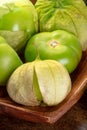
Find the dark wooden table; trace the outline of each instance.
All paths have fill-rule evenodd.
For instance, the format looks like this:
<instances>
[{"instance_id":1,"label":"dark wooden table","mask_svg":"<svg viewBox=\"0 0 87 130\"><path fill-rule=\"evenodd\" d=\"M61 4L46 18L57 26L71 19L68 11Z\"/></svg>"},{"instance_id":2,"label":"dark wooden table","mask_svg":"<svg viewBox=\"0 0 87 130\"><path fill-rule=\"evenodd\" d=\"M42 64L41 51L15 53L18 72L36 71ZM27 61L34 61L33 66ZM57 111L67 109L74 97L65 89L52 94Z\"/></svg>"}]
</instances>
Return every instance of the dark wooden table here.
<instances>
[{"instance_id":1,"label":"dark wooden table","mask_svg":"<svg viewBox=\"0 0 87 130\"><path fill-rule=\"evenodd\" d=\"M16 119L18 118L11 117L7 115L0 115L0 130L87 130L87 91L85 91L84 95L82 97L78 102L78 103L75 104L67 113L54 124L52 125L47 124L35 123L27 121Z\"/></svg>"}]
</instances>

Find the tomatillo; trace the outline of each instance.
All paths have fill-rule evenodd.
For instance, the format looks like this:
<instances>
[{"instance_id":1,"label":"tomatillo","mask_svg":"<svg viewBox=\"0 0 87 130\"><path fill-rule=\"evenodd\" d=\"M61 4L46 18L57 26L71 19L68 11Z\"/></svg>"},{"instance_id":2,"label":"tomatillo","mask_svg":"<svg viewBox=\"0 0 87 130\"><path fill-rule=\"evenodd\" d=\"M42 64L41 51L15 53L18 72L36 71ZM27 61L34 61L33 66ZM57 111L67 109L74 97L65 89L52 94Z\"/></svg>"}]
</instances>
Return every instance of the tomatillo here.
<instances>
[{"instance_id":1,"label":"tomatillo","mask_svg":"<svg viewBox=\"0 0 87 130\"><path fill-rule=\"evenodd\" d=\"M14 49L7 44L2 44L4 43L0 44L0 84L1 86L6 85L7 82L9 78L12 73L18 66L22 65L22 62L20 58L16 52L15 53Z\"/></svg>"},{"instance_id":2,"label":"tomatillo","mask_svg":"<svg viewBox=\"0 0 87 130\"><path fill-rule=\"evenodd\" d=\"M27 106L37 106L41 105L41 107L43 103L48 106L53 106L58 104L64 100L71 90L71 80L70 76L68 72L64 66L58 62L54 60L34 60L36 61L26 63L17 68L12 74L8 81L8 83L6 87L7 89L8 94L12 100L16 102L17 103Z\"/></svg>"},{"instance_id":3,"label":"tomatillo","mask_svg":"<svg viewBox=\"0 0 87 130\"><path fill-rule=\"evenodd\" d=\"M66 31L62 30L55 30L57 31L49 32L45 32L39 33L35 35L29 40L25 49L25 59L27 62L35 60L38 55L39 57L39 58L43 60L46 59L51 59L56 60L63 64L67 69L69 73L72 73L75 69L79 63L82 56L82 51L81 46L77 37L74 35Z\"/></svg>"},{"instance_id":4,"label":"tomatillo","mask_svg":"<svg viewBox=\"0 0 87 130\"><path fill-rule=\"evenodd\" d=\"M4 37L8 43L12 47L17 51L20 51L25 45L27 40L38 31L38 19L36 11L34 5L30 2L32 1L26 0L4 0L6 1L0 0L0 35Z\"/></svg>"}]
</instances>

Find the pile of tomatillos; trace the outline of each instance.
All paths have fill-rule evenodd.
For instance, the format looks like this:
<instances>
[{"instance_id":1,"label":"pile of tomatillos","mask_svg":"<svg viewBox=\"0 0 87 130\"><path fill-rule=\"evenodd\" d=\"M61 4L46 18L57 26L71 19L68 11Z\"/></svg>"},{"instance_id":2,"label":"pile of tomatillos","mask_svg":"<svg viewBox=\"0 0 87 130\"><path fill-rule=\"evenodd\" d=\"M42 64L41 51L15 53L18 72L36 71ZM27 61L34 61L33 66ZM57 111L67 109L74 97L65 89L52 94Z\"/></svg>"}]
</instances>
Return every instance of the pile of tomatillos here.
<instances>
[{"instance_id":1,"label":"pile of tomatillos","mask_svg":"<svg viewBox=\"0 0 87 130\"><path fill-rule=\"evenodd\" d=\"M9 96L14 102L27 106L34 106L45 105L52 106L58 104L64 100L71 90L72 84L70 74L75 70L79 63L82 57L82 52L87 50L87 7L83 0L77 0L79 1L73 0L37 0L34 6L31 1L27 0L0 0L0 87L6 86L6 89Z\"/></svg>"}]
</instances>

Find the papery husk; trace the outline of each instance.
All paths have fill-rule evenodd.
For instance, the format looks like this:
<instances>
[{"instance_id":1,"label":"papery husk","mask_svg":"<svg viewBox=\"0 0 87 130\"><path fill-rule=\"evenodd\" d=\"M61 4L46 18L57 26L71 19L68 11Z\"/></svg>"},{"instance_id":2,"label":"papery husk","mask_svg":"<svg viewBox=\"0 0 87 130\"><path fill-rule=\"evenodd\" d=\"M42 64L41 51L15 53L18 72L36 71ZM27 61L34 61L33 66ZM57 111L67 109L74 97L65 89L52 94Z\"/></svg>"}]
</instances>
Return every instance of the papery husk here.
<instances>
[{"instance_id":1,"label":"papery husk","mask_svg":"<svg viewBox=\"0 0 87 130\"><path fill-rule=\"evenodd\" d=\"M47 60L39 61L41 60L36 60L36 61L28 63L26 63L21 66L15 71L14 72L10 78L7 85L7 91L12 100L20 104L27 106L38 106L42 104L42 102L47 105L49 106L53 106L56 105L62 101L63 101L70 91L71 89L71 80L69 75L67 71L64 66L56 61L52 60ZM37 91L35 90L40 89Z\"/></svg>"},{"instance_id":2,"label":"papery husk","mask_svg":"<svg viewBox=\"0 0 87 130\"><path fill-rule=\"evenodd\" d=\"M66 96L67 96L71 89L71 80L69 75L67 71L63 65L58 62L53 60L44 60L46 61L37 62L35 65L35 69L37 76L38 82L40 89L43 99L43 101L46 105L51 106L56 105L63 101Z\"/></svg>"},{"instance_id":3,"label":"papery husk","mask_svg":"<svg viewBox=\"0 0 87 130\"><path fill-rule=\"evenodd\" d=\"M39 101L38 101L33 88L33 80L34 68L34 64L33 62L31 63L27 63L22 65L21 67L17 68L17 70L13 73L8 82L7 87L7 91L12 100L16 102L17 103L27 106L37 106L39 105Z\"/></svg>"}]
</instances>

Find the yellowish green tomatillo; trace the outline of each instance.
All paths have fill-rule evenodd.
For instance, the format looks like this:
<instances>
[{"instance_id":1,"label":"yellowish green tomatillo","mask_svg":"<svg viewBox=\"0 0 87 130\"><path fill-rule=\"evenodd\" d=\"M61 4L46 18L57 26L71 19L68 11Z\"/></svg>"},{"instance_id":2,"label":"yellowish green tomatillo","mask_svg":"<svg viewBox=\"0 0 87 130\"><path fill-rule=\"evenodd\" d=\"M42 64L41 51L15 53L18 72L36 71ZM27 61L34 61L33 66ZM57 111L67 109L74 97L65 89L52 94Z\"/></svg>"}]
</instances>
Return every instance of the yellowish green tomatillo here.
<instances>
[{"instance_id":1,"label":"yellowish green tomatillo","mask_svg":"<svg viewBox=\"0 0 87 130\"><path fill-rule=\"evenodd\" d=\"M47 105L49 106L53 106L58 104L59 103L63 101L70 91L71 89L71 80L68 72L64 66L60 63L54 60L34 60L36 61L26 63L17 68L13 73L10 78L7 85L7 91L11 99L16 102L23 105L28 106L36 106L41 105L42 102Z\"/></svg>"},{"instance_id":2,"label":"yellowish green tomatillo","mask_svg":"<svg viewBox=\"0 0 87 130\"><path fill-rule=\"evenodd\" d=\"M33 35L37 32L38 32L38 19L36 11L34 5L30 2L32 1L26 0L4 0L6 1L0 0L0 35L4 37L10 46L11 45L16 51L20 51L25 45L27 40Z\"/></svg>"}]
</instances>

